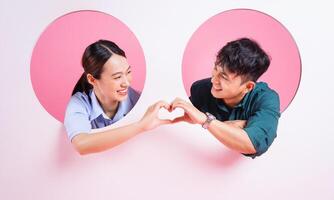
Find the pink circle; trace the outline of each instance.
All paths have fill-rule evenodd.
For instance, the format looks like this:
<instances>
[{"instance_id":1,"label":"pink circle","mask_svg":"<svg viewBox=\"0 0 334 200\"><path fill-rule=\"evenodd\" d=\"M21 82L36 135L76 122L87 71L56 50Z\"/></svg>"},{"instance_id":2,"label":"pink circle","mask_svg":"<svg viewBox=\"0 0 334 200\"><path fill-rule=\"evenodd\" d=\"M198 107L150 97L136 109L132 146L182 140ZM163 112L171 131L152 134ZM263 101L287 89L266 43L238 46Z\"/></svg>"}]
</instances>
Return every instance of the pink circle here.
<instances>
[{"instance_id":1,"label":"pink circle","mask_svg":"<svg viewBox=\"0 0 334 200\"><path fill-rule=\"evenodd\" d=\"M113 41L125 51L129 63L132 67L133 78L132 87L141 92L144 86L146 71L146 67L143 49L141 47L138 40L128 27L119 20L112 16L101 12L93 11L77 11L59 17L46 28L39 38L33 50L31 62L30 74L33 88L38 99L47 112L61 122L63 122L65 110L75 84L83 73L83 69L81 65L81 57L86 47L90 44L100 39L105 39Z\"/></svg>"},{"instance_id":2,"label":"pink circle","mask_svg":"<svg viewBox=\"0 0 334 200\"><path fill-rule=\"evenodd\" d=\"M247 9L235 9L220 13L210 18L200 26L192 36L188 43L184 53L182 67L183 81L188 97L190 94L190 87L193 82L211 76L211 73L217 52L228 42L243 37L247 37L253 39L258 42L263 49L268 53L271 58L271 63L267 72L260 77L259 81L267 82L271 88L278 92L280 97L280 109L282 113L288 106L294 97L298 89L301 76L301 62L299 52L296 44L290 33L282 24L272 17L259 11Z\"/></svg>"}]
</instances>

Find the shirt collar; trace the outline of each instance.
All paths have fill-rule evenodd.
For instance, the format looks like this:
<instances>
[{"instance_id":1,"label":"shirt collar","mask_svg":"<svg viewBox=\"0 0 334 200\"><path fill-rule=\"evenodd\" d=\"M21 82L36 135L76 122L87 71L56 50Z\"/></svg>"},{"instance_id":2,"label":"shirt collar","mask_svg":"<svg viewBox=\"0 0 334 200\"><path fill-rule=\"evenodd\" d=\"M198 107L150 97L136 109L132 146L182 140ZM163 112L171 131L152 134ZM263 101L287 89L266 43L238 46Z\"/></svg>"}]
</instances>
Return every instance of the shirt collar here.
<instances>
[{"instance_id":1,"label":"shirt collar","mask_svg":"<svg viewBox=\"0 0 334 200\"><path fill-rule=\"evenodd\" d=\"M238 107L243 108L245 104L245 102L247 102L248 97L249 99L250 93L251 91L247 93L243 98L234 108L240 108Z\"/></svg>"},{"instance_id":2,"label":"shirt collar","mask_svg":"<svg viewBox=\"0 0 334 200\"><path fill-rule=\"evenodd\" d=\"M112 120L115 122L121 119L122 118L130 111L131 107L131 102L128 94L128 97L124 100L120 102L118 107L117 111Z\"/></svg>"},{"instance_id":3,"label":"shirt collar","mask_svg":"<svg viewBox=\"0 0 334 200\"><path fill-rule=\"evenodd\" d=\"M237 108L244 108L245 106L245 104L249 98L251 92L253 92L256 88L257 90L257 84L255 84L254 88L244 96L242 100L235 106L233 108L229 108L224 102L224 101L220 99L216 99L218 107L223 110L227 112L230 110Z\"/></svg>"},{"instance_id":4,"label":"shirt collar","mask_svg":"<svg viewBox=\"0 0 334 200\"><path fill-rule=\"evenodd\" d=\"M108 119L113 121L117 121L125 116L128 112L131 107L131 104L129 96L123 101L120 102L118 106L117 110L113 118L111 119L105 114L99 102L98 101L93 89L90 92L90 96L92 108L92 111L89 120L92 121L101 115L104 117L102 118Z\"/></svg>"}]
</instances>

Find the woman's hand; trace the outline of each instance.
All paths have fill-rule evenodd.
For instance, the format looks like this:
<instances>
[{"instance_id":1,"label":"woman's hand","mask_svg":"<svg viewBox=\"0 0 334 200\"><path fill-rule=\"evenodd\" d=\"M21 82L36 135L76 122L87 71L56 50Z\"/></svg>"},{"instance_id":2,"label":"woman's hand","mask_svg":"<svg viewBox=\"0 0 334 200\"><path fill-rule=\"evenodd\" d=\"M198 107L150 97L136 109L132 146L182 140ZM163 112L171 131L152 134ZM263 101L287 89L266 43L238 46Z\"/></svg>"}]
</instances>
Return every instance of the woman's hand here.
<instances>
[{"instance_id":1,"label":"woman's hand","mask_svg":"<svg viewBox=\"0 0 334 200\"><path fill-rule=\"evenodd\" d=\"M172 120L166 119L161 119L158 117L159 111L162 107L163 108L169 111L171 110L171 105L164 101L158 101L158 102L152 105L148 108L146 112L142 118L139 122L139 124L142 129L142 131L147 131L155 128L159 126L164 124L168 124L172 123Z\"/></svg>"}]
</instances>

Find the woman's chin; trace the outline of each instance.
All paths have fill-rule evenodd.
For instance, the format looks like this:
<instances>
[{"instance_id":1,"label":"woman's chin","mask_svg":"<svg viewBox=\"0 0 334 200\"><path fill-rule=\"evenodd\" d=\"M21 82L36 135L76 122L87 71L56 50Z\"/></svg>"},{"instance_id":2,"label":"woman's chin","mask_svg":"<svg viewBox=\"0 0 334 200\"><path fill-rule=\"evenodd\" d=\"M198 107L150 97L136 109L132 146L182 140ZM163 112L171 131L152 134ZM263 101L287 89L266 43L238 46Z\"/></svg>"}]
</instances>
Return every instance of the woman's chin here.
<instances>
[{"instance_id":1,"label":"woman's chin","mask_svg":"<svg viewBox=\"0 0 334 200\"><path fill-rule=\"evenodd\" d=\"M118 100L116 101L121 101L125 100L128 96L127 92L126 94L119 94L118 92L116 99Z\"/></svg>"}]
</instances>

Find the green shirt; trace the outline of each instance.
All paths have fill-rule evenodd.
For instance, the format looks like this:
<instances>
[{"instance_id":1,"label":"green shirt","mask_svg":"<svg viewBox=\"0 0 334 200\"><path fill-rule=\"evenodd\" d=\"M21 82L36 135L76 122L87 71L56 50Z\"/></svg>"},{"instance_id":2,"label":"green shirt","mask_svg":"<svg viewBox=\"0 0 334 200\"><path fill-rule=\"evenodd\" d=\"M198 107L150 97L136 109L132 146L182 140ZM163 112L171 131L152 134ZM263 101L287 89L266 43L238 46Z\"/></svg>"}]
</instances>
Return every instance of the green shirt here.
<instances>
[{"instance_id":1,"label":"green shirt","mask_svg":"<svg viewBox=\"0 0 334 200\"><path fill-rule=\"evenodd\" d=\"M219 121L236 120L246 120L247 122L246 126L244 129L248 135L253 145L256 150L256 154L244 154L253 158L266 152L276 137L276 133L278 124L278 120L280 116L280 107L279 96L274 90L270 89L266 83L262 82L256 83L254 89L247 93L237 106L230 108L220 99L213 97L211 93L212 84L210 78L197 81L191 86L191 94L190 99L193 105L202 112L208 112L215 116Z\"/></svg>"}]
</instances>

